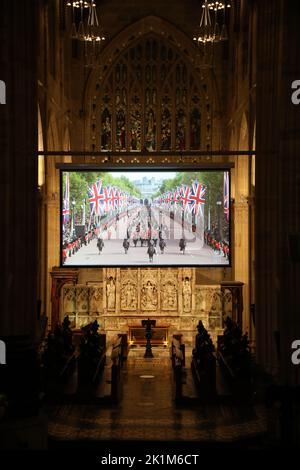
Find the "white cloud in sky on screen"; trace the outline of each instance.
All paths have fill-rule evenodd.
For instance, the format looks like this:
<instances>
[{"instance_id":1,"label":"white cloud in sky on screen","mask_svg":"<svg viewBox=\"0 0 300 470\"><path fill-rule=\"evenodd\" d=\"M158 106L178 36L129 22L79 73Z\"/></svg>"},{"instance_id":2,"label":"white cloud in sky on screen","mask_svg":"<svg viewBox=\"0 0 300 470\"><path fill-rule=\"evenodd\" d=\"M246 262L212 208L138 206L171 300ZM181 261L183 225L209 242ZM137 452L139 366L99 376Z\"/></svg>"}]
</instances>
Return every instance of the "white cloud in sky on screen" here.
<instances>
[{"instance_id":1,"label":"white cloud in sky on screen","mask_svg":"<svg viewBox=\"0 0 300 470\"><path fill-rule=\"evenodd\" d=\"M127 177L130 181L134 181L139 180L145 177L148 179L153 177L159 180L170 179L175 177L176 176L176 172L170 171L142 171L138 172L130 171L125 171L121 172L111 172L111 174L115 177L119 177L123 176Z\"/></svg>"}]
</instances>

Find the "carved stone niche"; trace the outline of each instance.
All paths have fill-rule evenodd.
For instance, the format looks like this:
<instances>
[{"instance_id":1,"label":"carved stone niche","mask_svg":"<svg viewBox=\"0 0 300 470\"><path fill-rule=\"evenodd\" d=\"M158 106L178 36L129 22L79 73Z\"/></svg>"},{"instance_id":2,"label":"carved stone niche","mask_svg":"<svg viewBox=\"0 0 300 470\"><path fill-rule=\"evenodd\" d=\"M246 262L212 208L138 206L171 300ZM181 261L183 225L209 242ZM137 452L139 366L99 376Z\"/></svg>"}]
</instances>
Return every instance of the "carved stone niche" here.
<instances>
[{"instance_id":1,"label":"carved stone niche","mask_svg":"<svg viewBox=\"0 0 300 470\"><path fill-rule=\"evenodd\" d=\"M70 285L72 286L64 286L62 290L63 297L63 301L62 310L63 316L69 315L75 315L76 313L76 289L74 285Z\"/></svg>"},{"instance_id":2,"label":"carved stone niche","mask_svg":"<svg viewBox=\"0 0 300 470\"><path fill-rule=\"evenodd\" d=\"M160 298L161 310L166 311L178 311L178 271L164 271L166 270L160 272Z\"/></svg>"},{"instance_id":3,"label":"carved stone niche","mask_svg":"<svg viewBox=\"0 0 300 470\"><path fill-rule=\"evenodd\" d=\"M108 312L109 311L114 311L116 310L117 288L117 270L115 269L106 269L104 286L105 290L105 306Z\"/></svg>"},{"instance_id":4,"label":"carved stone niche","mask_svg":"<svg viewBox=\"0 0 300 470\"><path fill-rule=\"evenodd\" d=\"M159 302L158 275L158 270L149 270L140 270L141 280L141 311L159 311L160 307Z\"/></svg>"},{"instance_id":5,"label":"carved stone niche","mask_svg":"<svg viewBox=\"0 0 300 470\"><path fill-rule=\"evenodd\" d=\"M65 269L54 267L51 273L52 282L51 295L52 310L51 311L51 328L53 329L60 320L61 309L60 306L62 290L63 286L68 284L72 284L75 286L78 280L78 269Z\"/></svg>"},{"instance_id":6,"label":"carved stone niche","mask_svg":"<svg viewBox=\"0 0 300 470\"><path fill-rule=\"evenodd\" d=\"M134 311L136 312L139 306L139 299L138 284L139 286L138 277L138 270L121 270L120 275L120 307L122 311Z\"/></svg>"},{"instance_id":7,"label":"carved stone niche","mask_svg":"<svg viewBox=\"0 0 300 470\"><path fill-rule=\"evenodd\" d=\"M103 290L101 287L93 286L89 288L89 304L90 308L89 310L91 315L99 315L103 310Z\"/></svg>"},{"instance_id":8,"label":"carved stone niche","mask_svg":"<svg viewBox=\"0 0 300 470\"><path fill-rule=\"evenodd\" d=\"M192 308L192 286L191 277L190 277L186 274L185 273L182 282L182 286L183 306L183 312L187 312L185 313L191 312Z\"/></svg>"},{"instance_id":9,"label":"carved stone niche","mask_svg":"<svg viewBox=\"0 0 300 470\"><path fill-rule=\"evenodd\" d=\"M62 298L61 299L60 316L59 321L61 322L66 315L68 315L71 322L71 327L76 327L76 289L74 285L65 285L62 289L61 294Z\"/></svg>"},{"instance_id":10,"label":"carved stone niche","mask_svg":"<svg viewBox=\"0 0 300 470\"><path fill-rule=\"evenodd\" d=\"M89 313L89 288L85 286L76 286L76 309L78 314L81 315L88 315Z\"/></svg>"}]
</instances>

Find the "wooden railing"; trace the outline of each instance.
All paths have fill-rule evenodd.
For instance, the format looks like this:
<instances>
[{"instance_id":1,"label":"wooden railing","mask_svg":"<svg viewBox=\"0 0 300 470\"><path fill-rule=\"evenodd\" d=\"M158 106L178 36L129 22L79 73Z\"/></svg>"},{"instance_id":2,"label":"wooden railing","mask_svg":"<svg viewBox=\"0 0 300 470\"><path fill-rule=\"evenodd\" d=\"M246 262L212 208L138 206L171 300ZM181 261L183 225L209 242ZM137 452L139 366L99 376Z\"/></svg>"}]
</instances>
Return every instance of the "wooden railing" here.
<instances>
[{"instance_id":1,"label":"wooden railing","mask_svg":"<svg viewBox=\"0 0 300 470\"><path fill-rule=\"evenodd\" d=\"M110 396L113 403L118 403L121 397L122 391L122 379L121 370L125 361L127 360L128 348L127 335L120 334L116 342L112 344L111 363L111 394Z\"/></svg>"}]
</instances>

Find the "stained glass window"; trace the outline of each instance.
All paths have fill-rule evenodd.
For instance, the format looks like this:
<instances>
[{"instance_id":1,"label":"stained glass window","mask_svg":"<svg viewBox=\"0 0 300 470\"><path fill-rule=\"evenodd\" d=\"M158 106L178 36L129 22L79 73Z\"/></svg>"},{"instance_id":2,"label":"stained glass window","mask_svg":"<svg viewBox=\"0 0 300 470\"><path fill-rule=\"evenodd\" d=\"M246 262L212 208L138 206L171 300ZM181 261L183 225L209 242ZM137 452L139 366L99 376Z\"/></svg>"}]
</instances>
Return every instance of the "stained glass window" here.
<instances>
[{"instance_id":1,"label":"stained glass window","mask_svg":"<svg viewBox=\"0 0 300 470\"><path fill-rule=\"evenodd\" d=\"M110 68L101 83L97 85L92 114L100 118L94 118L92 128L92 148L97 148L97 135L99 136L98 145L102 151L138 151L145 150L150 151L195 150L207 149L207 142L211 133L211 126L207 126L207 118L211 113L211 104L208 100L207 84L203 82L178 49L163 40L153 37L142 40L137 44L124 51Z\"/></svg>"}]
</instances>

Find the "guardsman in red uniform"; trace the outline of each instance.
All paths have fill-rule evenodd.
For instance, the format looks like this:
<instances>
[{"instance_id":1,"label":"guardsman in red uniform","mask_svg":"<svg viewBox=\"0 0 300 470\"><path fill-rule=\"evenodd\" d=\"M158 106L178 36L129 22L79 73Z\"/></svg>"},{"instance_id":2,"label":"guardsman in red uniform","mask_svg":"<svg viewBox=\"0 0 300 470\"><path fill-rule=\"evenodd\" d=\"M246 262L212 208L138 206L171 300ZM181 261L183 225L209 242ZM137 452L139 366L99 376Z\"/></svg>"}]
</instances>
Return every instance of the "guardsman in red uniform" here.
<instances>
[{"instance_id":1,"label":"guardsman in red uniform","mask_svg":"<svg viewBox=\"0 0 300 470\"><path fill-rule=\"evenodd\" d=\"M64 247L62 251L63 264L64 264L67 258L67 249L64 245Z\"/></svg>"}]
</instances>

